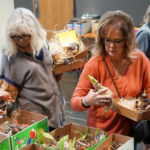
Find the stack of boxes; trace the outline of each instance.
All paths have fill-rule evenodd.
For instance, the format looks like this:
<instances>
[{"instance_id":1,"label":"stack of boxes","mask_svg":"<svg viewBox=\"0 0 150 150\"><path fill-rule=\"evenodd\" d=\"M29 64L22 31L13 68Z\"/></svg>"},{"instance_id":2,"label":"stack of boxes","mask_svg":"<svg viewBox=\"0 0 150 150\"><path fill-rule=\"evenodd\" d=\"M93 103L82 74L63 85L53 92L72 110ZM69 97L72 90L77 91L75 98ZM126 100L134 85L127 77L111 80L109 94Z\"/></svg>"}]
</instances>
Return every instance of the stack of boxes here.
<instances>
[{"instance_id":1,"label":"stack of boxes","mask_svg":"<svg viewBox=\"0 0 150 150\"><path fill-rule=\"evenodd\" d=\"M50 149L55 150L49 147L44 147L41 145L37 143L36 129L38 128L42 128L44 132L48 132L48 120L46 116L41 115L21 110L17 110L20 111L20 115L17 119L17 120L19 124L23 123L31 125L18 133L12 136L9 136L5 134L1 133L0 134L0 150L40 150L38 149L46 150ZM128 149L129 150L133 150L134 144L134 139L130 137L125 136L121 135L113 134L108 137L103 141L98 143L92 147L87 149L88 150L102 150L110 145L112 141L121 142L122 146L117 150L124 150ZM74 138L78 139L82 136L75 130L78 130L85 134L87 127L85 126L80 125L72 123L69 123L49 133L52 136L58 141L60 139L56 139L61 135L64 136L69 135L69 140ZM94 137L95 135L96 128L88 127L88 134ZM4 123L10 119L6 117L0 119L0 124ZM45 143L48 144L52 141L48 138L44 138ZM106 135L107 135L105 131L102 132Z\"/></svg>"},{"instance_id":2,"label":"stack of boxes","mask_svg":"<svg viewBox=\"0 0 150 150\"><path fill-rule=\"evenodd\" d=\"M93 32L94 34L97 28L98 23L98 19L101 17L97 15L89 16L91 15L83 15L81 18L81 19L72 20L72 22L69 22L67 25L68 30L75 30L77 34L81 34L81 35L83 34L90 33ZM96 16L95 18L93 17Z\"/></svg>"}]
</instances>

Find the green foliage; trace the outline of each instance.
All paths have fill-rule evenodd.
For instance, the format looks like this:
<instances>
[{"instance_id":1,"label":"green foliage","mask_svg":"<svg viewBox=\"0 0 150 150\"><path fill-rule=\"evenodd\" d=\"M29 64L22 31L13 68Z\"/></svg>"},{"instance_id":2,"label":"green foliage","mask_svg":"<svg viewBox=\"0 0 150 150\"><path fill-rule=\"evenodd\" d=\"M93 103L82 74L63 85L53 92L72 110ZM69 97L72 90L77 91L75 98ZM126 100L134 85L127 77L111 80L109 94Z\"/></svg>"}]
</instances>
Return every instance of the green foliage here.
<instances>
[{"instance_id":1,"label":"green foliage","mask_svg":"<svg viewBox=\"0 0 150 150\"><path fill-rule=\"evenodd\" d=\"M67 139L68 141L69 135L67 135L65 136L61 139L58 141L57 146L61 149L59 150L64 150L64 143Z\"/></svg>"},{"instance_id":2,"label":"green foliage","mask_svg":"<svg viewBox=\"0 0 150 150\"><path fill-rule=\"evenodd\" d=\"M43 129L37 129L39 128L36 129L37 139L39 144L43 144L44 142L44 138L42 132L43 134Z\"/></svg>"},{"instance_id":3,"label":"green foliage","mask_svg":"<svg viewBox=\"0 0 150 150\"><path fill-rule=\"evenodd\" d=\"M98 127L95 132L95 136L99 134L99 127Z\"/></svg>"},{"instance_id":4,"label":"green foliage","mask_svg":"<svg viewBox=\"0 0 150 150\"><path fill-rule=\"evenodd\" d=\"M89 78L96 87L97 84L97 80L93 77L89 75L88 76Z\"/></svg>"},{"instance_id":5,"label":"green foliage","mask_svg":"<svg viewBox=\"0 0 150 150\"><path fill-rule=\"evenodd\" d=\"M73 142L71 139L69 142L69 150L73 150L74 149L75 141L76 138L74 136Z\"/></svg>"},{"instance_id":6,"label":"green foliage","mask_svg":"<svg viewBox=\"0 0 150 150\"><path fill-rule=\"evenodd\" d=\"M56 143L57 143L53 136L52 136L48 133L43 132L42 134L43 136L52 140Z\"/></svg>"},{"instance_id":7,"label":"green foliage","mask_svg":"<svg viewBox=\"0 0 150 150\"><path fill-rule=\"evenodd\" d=\"M81 141L85 139L88 133L88 126L86 129L86 133L78 140L82 140Z\"/></svg>"},{"instance_id":8,"label":"green foliage","mask_svg":"<svg viewBox=\"0 0 150 150\"><path fill-rule=\"evenodd\" d=\"M76 129L75 129L82 137L83 135L84 134L80 131Z\"/></svg>"},{"instance_id":9,"label":"green foliage","mask_svg":"<svg viewBox=\"0 0 150 150\"><path fill-rule=\"evenodd\" d=\"M76 138L74 137L72 144L72 148L74 148L75 144L75 142Z\"/></svg>"}]
</instances>

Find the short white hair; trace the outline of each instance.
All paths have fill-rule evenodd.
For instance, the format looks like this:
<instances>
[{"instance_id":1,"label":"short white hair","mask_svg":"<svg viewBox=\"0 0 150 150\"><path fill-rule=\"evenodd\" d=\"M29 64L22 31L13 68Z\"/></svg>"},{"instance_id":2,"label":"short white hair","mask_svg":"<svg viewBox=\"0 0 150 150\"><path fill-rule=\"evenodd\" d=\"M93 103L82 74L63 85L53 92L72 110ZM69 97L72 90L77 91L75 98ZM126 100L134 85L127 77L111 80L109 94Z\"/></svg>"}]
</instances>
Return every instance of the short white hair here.
<instances>
[{"instance_id":1,"label":"short white hair","mask_svg":"<svg viewBox=\"0 0 150 150\"><path fill-rule=\"evenodd\" d=\"M45 45L46 41L46 37L47 33L46 32L36 18L33 13L29 10L25 8L18 8L14 10L13 11L8 20L6 25L6 29L5 34L2 40L2 47L4 52L8 57L9 60L11 56L15 56L17 53L17 47L15 42L11 39L11 35L18 35L21 33L30 34L31 36L30 44L33 52L33 55L34 57L39 54L40 51L43 46Z\"/></svg>"},{"instance_id":2,"label":"short white hair","mask_svg":"<svg viewBox=\"0 0 150 150\"><path fill-rule=\"evenodd\" d=\"M144 17L144 22L146 23L150 23L150 5L149 5Z\"/></svg>"}]
</instances>

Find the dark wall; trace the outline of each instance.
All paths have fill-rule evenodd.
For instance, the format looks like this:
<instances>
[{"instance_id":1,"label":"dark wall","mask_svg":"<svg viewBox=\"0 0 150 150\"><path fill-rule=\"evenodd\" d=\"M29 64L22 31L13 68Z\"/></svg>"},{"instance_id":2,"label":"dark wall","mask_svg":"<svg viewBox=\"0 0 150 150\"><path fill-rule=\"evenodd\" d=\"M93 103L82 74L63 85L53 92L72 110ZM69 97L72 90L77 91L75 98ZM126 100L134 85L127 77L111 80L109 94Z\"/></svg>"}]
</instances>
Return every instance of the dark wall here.
<instances>
[{"instance_id":1,"label":"dark wall","mask_svg":"<svg viewBox=\"0 0 150 150\"><path fill-rule=\"evenodd\" d=\"M133 19L135 26L140 24L143 20L143 16L144 16L147 9L150 4L150 0L74 0L74 13L77 18L83 14L98 14L100 15L106 12L106 11L115 10L121 10L129 14ZM14 0L14 6L15 8L20 7L24 7L30 9L33 13L33 5L32 0Z\"/></svg>"},{"instance_id":2,"label":"dark wall","mask_svg":"<svg viewBox=\"0 0 150 150\"><path fill-rule=\"evenodd\" d=\"M15 8L19 7L23 7L29 9L33 12L33 5L32 0L14 0L14 6Z\"/></svg>"},{"instance_id":3,"label":"dark wall","mask_svg":"<svg viewBox=\"0 0 150 150\"><path fill-rule=\"evenodd\" d=\"M121 10L129 14L133 19L135 25L139 25L143 20L143 16L144 16L147 9L150 4L150 0L74 0L75 6L75 16L78 17L82 15L83 14L98 14L100 15L106 12L107 11L117 10Z\"/></svg>"}]
</instances>

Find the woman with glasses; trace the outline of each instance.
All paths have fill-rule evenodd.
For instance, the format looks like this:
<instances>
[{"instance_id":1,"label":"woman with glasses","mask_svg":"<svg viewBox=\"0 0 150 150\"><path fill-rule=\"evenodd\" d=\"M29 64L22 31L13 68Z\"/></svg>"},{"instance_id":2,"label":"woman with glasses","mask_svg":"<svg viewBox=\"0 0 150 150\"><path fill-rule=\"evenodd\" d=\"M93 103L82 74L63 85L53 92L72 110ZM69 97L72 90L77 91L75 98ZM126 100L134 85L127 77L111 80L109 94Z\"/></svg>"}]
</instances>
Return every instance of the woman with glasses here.
<instances>
[{"instance_id":1,"label":"woman with glasses","mask_svg":"<svg viewBox=\"0 0 150 150\"><path fill-rule=\"evenodd\" d=\"M124 135L128 135L131 128L129 120L125 117L111 110L110 110L102 116L103 108L102 106L109 102L112 96L106 95L102 95L103 92L107 90L107 88L102 89L98 91L95 91L91 82L87 75L93 76L96 80L105 87L107 87L114 93L113 98L118 98L118 94L112 80L113 79L122 98L123 97L134 97L140 94L142 90L146 89L146 91L150 99L150 76L149 61L141 51L135 49L136 45L135 42L136 36L135 38L134 27L133 22L130 16L125 13L121 11L108 11L100 18L98 28L96 32L95 47L92 51L93 56L85 66L71 100L71 105L74 111L83 111L88 109L87 125L93 127L98 127L108 133L109 136L112 133L116 133ZM103 60L104 58L111 73L112 77L111 78L108 70Z\"/></svg>"},{"instance_id":2,"label":"woman with glasses","mask_svg":"<svg viewBox=\"0 0 150 150\"><path fill-rule=\"evenodd\" d=\"M34 15L30 10L23 8L16 8L11 14L7 22L5 35L3 38L3 46L4 54L2 60L1 68L0 73L0 86L1 90L9 92L9 93L12 98L14 102L17 96L18 108L21 109L37 113L48 116L49 131L61 126L65 120L65 116L64 111L65 102L56 77L53 72L53 60L49 50L48 51L48 46L46 38L47 33L41 26L37 19L36 19Z\"/></svg>"}]
</instances>

